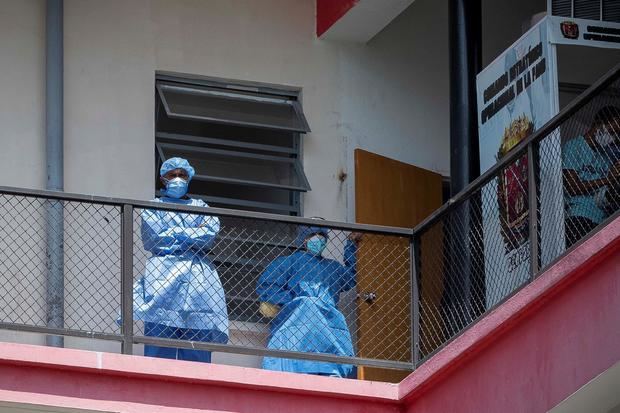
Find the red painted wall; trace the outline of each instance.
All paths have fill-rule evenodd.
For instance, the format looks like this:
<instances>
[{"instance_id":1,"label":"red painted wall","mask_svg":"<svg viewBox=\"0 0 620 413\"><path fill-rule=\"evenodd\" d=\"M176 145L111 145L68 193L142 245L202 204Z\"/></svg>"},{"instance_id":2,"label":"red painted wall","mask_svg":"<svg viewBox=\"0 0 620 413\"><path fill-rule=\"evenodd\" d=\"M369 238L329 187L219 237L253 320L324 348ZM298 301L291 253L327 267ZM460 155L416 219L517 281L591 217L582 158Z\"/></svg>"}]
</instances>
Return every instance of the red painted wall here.
<instances>
[{"instance_id":1,"label":"red painted wall","mask_svg":"<svg viewBox=\"0 0 620 413\"><path fill-rule=\"evenodd\" d=\"M407 412L441 413L446 412L545 412L554 407L596 376L620 361L620 218L582 245L535 281L534 285L523 290L439 354L425 366L400 384Z\"/></svg>"},{"instance_id":2,"label":"red painted wall","mask_svg":"<svg viewBox=\"0 0 620 413\"><path fill-rule=\"evenodd\" d=\"M320 36L324 33L337 21L359 2L359 0L316 0L316 26L317 36Z\"/></svg>"},{"instance_id":3,"label":"red painted wall","mask_svg":"<svg viewBox=\"0 0 620 413\"><path fill-rule=\"evenodd\" d=\"M94 352L5 343L0 343L0 401L110 412L137 413L207 412L272 413L288 412L303 413L333 412L342 413L401 413L398 401L398 385L267 371L255 369Z\"/></svg>"},{"instance_id":4,"label":"red painted wall","mask_svg":"<svg viewBox=\"0 0 620 413\"><path fill-rule=\"evenodd\" d=\"M38 368L13 366L2 368L0 380L1 387L0 400L41 405L111 412L134 413L211 412L275 413L284 412L307 413L329 412L346 413L399 413L399 406L375 402L324 397L245 389L237 389L225 386L172 382L161 380L151 380L134 377L116 377L83 372L48 370Z\"/></svg>"}]
</instances>

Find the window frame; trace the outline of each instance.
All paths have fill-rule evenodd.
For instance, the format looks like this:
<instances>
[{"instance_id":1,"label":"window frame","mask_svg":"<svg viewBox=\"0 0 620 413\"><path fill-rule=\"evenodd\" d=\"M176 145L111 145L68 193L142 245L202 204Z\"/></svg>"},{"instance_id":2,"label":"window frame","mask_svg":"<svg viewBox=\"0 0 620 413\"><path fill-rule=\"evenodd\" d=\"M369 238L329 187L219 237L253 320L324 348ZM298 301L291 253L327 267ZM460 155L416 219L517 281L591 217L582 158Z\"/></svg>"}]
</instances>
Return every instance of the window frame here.
<instances>
[{"instance_id":1,"label":"window frame","mask_svg":"<svg viewBox=\"0 0 620 413\"><path fill-rule=\"evenodd\" d=\"M232 209L249 209L294 216L303 216L303 193L312 189L305 174L303 166L303 133L286 130L279 130L279 132L290 133L292 138L291 147L254 143L203 135L199 136L185 133L172 133L158 129L158 122L159 116L169 117L157 89L158 82L173 83L190 87L203 86L233 91L257 93L283 97L294 100L298 103L297 107L302 111L303 94L301 88L285 85L276 85L259 82L226 79L199 75L162 71L156 71L154 88L155 108L155 144L162 140L167 142L205 144L209 147L220 147L277 153L288 156L297 160L294 173L301 177L300 181L305 190L300 188L273 187L269 189L288 191L289 203L251 200L228 196L217 196L192 193L188 195L204 200L209 203L219 204ZM166 157L155 146L156 169ZM156 195L160 196L161 192L156 189ZM228 127L235 127L235 125L224 125ZM159 177L156 170L156 182ZM240 128L248 126L236 125ZM185 119L190 122L197 122L191 120ZM236 182L232 185L242 184Z\"/></svg>"},{"instance_id":2,"label":"window frame","mask_svg":"<svg viewBox=\"0 0 620 413\"><path fill-rule=\"evenodd\" d=\"M242 126L246 127L288 131L286 132L308 133L310 129L304 114L298 101L291 99L254 95L256 96L244 98L241 90L235 91L199 85L192 86L160 81L155 86L168 117L173 118L207 122L233 126ZM290 106L290 109L295 113L294 119L299 125L298 127L277 125L264 122L252 122L248 121L227 119L215 117L188 114L172 110L166 94L166 90L178 93L185 93L189 95L204 95L213 98L219 98L223 101L246 101L258 104L262 101L265 106ZM234 92L238 92L236 97Z\"/></svg>"}]
</instances>

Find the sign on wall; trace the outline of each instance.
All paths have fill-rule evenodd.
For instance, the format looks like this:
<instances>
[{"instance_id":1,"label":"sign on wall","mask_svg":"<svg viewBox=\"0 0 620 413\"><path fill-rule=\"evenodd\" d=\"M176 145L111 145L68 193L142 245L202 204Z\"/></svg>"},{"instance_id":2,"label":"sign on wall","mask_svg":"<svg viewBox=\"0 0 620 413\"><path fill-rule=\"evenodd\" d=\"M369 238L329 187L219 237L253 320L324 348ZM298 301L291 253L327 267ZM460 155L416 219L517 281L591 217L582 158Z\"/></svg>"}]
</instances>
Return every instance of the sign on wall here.
<instances>
[{"instance_id":1,"label":"sign on wall","mask_svg":"<svg viewBox=\"0 0 620 413\"><path fill-rule=\"evenodd\" d=\"M547 17L532 28L477 76L477 94L481 174L492 167L512 149L551 119L558 111L558 97L555 47L550 43ZM530 271L528 175L528 158L523 156L503 171L497 179L483 188L483 220L485 253L486 293L487 306L492 306L528 279ZM560 156L555 159L546 159L540 178L540 205L562 205L562 197ZM562 226L563 218L557 207L555 211L541 211L541 249L543 256L557 254L559 247L564 245L563 232L556 230ZM560 141L558 137L545 140L541 147L541 154L559 154Z\"/></svg>"},{"instance_id":2,"label":"sign on wall","mask_svg":"<svg viewBox=\"0 0 620 413\"><path fill-rule=\"evenodd\" d=\"M548 15L534 26L477 76L477 96L481 174L492 167L513 148L541 127L559 112L558 70L556 48L557 44L620 49L620 23L606 21ZM528 158L523 156L503 171L498 178L484 187L482 207L484 240L486 300L487 307L496 304L517 287L527 281L530 273L528 174ZM539 149L541 161L539 187L540 260L544 266L564 250L564 230L561 152L561 139L559 130L542 141ZM602 17L609 10L603 7ZM573 12L584 12L573 7Z\"/></svg>"},{"instance_id":3,"label":"sign on wall","mask_svg":"<svg viewBox=\"0 0 620 413\"><path fill-rule=\"evenodd\" d=\"M551 43L558 44L574 45L605 48L612 48L616 49L620 48L620 23L582 19L577 18L554 16L549 16L549 31Z\"/></svg>"}]
</instances>

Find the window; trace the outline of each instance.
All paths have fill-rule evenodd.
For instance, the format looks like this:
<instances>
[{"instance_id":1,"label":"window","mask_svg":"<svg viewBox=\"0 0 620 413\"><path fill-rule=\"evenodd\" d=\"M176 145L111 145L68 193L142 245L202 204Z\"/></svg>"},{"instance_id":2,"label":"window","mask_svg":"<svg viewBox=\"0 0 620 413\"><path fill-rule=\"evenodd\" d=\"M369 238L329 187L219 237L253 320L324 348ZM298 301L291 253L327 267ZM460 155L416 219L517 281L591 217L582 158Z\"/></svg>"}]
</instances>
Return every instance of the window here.
<instances>
[{"instance_id":1,"label":"window","mask_svg":"<svg viewBox=\"0 0 620 413\"><path fill-rule=\"evenodd\" d=\"M155 97L155 160L157 173L162 162L171 157L178 156L188 159L197 172L189 189L191 197L204 199L210 206L291 215L301 215L301 193L311 190L301 160L301 135L310 131L301 107L299 90L291 88L164 73L159 73L156 78ZM290 254L290 246L295 235L295 226L281 226L266 245L239 235L237 228L252 229L247 226L257 225L257 231L265 231L265 225L247 220L222 217L222 230L210 255L217 267L226 292L230 320L240 322L262 322L258 310L259 303L255 291L255 285L264 267L276 256ZM160 188L158 172L155 181L156 188ZM262 251L270 251L269 258Z\"/></svg>"},{"instance_id":2,"label":"window","mask_svg":"<svg viewBox=\"0 0 620 413\"><path fill-rule=\"evenodd\" d=\"M282 130L305 133L309 131L308 126L296 98L285 96L276 97L265 94L251 93L239 90L234 92L211 87L204 87L196 86L190 87L168 82L158 82L157 88L167 116L181 119L203 121L235 126L243 126Z\"/></svg>"},{"instance_id":3,"label":"window","mask_svg":"<svg viewBox=\"0 0 620 413\"><path fill-rule=\"evenodd\" d=\"M301 162L301 135L310 131L299 101L299 90L251 84L233 84L218 80L198 78L182 78L175 75L161 74L156 78L156 160L157 166L170 157L179 156L187 158L197 171L191 187L191 196L203 199L213 206L301 216L301 193L311 190Z\"/></svg>"}]
</instances>

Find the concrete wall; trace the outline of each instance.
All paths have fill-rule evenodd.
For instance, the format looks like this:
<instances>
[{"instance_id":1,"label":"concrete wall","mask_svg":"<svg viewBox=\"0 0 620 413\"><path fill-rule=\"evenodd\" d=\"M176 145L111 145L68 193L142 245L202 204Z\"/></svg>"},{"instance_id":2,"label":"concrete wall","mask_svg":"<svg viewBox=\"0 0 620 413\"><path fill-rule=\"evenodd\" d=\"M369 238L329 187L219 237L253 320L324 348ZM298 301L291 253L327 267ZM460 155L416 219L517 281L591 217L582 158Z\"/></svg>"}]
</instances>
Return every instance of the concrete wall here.
<instances>
[{"instance_id":1,"label":"concrete wall","mask_svg":"<svg viewBox=\"0 0 620 413\"><path fill-rule=\"evenodd\" d=\"M155 70L162 70L303 87L303 105L313 132L304 138L304 165L313 190L305 198L305 214L340 220L347 218L347 189L352 183L341 184L337 177L340 171L346 171L348 155L353 150L348 142L440 172L447 173L447 88L442 80L447 62L440 49L430 54L422 41L423 28L431 28L424 14L434 2L421 0L367 46L331 43L315 39L314 31L314 1L306 0L166 1L148 0L118 1L65 0L66 134L66 189L70 191L142 198L153 197L153 87ZM413 46L401 39L412 39Z\"/></svg>"},{"instance_id":2,"label":"concrete wall","mask_svg":"<svg viewBox=\"0 0 620 413\"><path fill-rule=\"evenodd\" d=\"M143 199L154 197L154 79L158 70L296 86L302 88L303 107L313 132L304 137L304 167L313 189L305 198L304 213L341 221L354 217L352 151L359 147L445 174L449 171L448 146L447 23L445 5L437 8L433 0L419 0L366 45L330 42L316 39L314 0L130 0L64 0L65 100L65 191L72 192ZM0 94L0 118L5 125L0 167L0 184L40 188L45 186L44 95L44 66L45 0L0 0L0 84L7 93ZM119 297L89 296L88 301L76 294L78 286L94 288L118 279L118 267L104 273L91 269L83 258L103 254L94 247L75 254L76 248L66 249L67 286L77 289L67 294L66 317L73 327L113 330ZM88 216L67 226L65 235L68 242L83 234L82 228L100 228L104 221ZM67 338L67 346L118 351L117 343L95 342ZM30 283L36 291L44 292L43 253L30 252L38 259L36 278ZM10 335L9 340L38 342L41 337ZM4 264L16 271L20 270L18 256ZM245 358L237 363L258 366L257 358ZM114 262L117 252L109 251L104 257ZM350 177L343 183L337 177L343 171ZM435 35L432 45L427 41L429 31ZM114 227L114 219L104 227Z\"/></svg>"},{"instance_id":3,"label":"concrete wall","mask_svg":"<svg viewBox=\"0 0 620 413\"><path fill-rule=\"evenodd\" d=\"M44 48L45 44L45 12L41 0L3 1L0 5L0 139L2 146L0 153L0 185L43 189L46 183L44 134L45 66ZM44 321L44 292L37 286L43 272L44 240L42 220L44 210L22 199L8 199L0 196L1 213L0 222L4 231L0 248L0 272L7 278L2 284L2 321L31 324L40 323ZM40 344L43 339L39 336L0 331L0 340L26 342ZM30 242L26 245L17 242L22 237L30 238ZM21 272L23 266L29 267L29 275L23 276ZM27 219L27 224L20 227L19 222ZM25 254L29 257L23 260Z\"/></svg>"},{"instance_id":4,"label":"concrete wall","mask_svg":"<svg viewBox=\"0 0 620 413\"><path fill-rule=\"evenodd\" d=\"M397 385L382 383L348 380L308 375L297 375L243 368L160 359L62 349L56 349L0 343L0 406L26 403L35 405L47 413L56 409L91 409L99 412L148 413L186 413L209 412L266 413L280 412L399 413Z\"/></svg>"},{"instance_id":5,"label":"concrete wall","mask_svg":"<svg viewBox=\"0 0 620 413\"><path fill-rule=\"evenodd\" d=\"M0 5L0 91L0 136L2 143L0 154L0 185L19 186L41 188L45 187L44 105L45 93L44 73L45 61L44 51L45 43L45 11L40 0L25 0L21 1L1 0Z\"/></svg>"},{"instance_id":6,"label":"concrete wall","mask_svg":"<svg viewBox=\"0 0 620 413\"><path fill-rule=\"evenodd\" d=\"M430 0L418 0L366 45L343 44L315 39L314 0L199 0L141 0L127 1L65 0L65 178L67 191L147 199L153 196L154 71L163 70L303 87L304 108L314 132L305 137L305 168L314 190L305 197L305 214L343 220L354 217L352 151L359 147L448 175L448 80L447 4ZM0 115L5 146L0 154L0 184L40 188L44 186L44 0L0 0L0 81L4 92L0 98ZM483 0L484 65L488 63L520 36L524 21L545 8L546 0L508 1ZM618 59L617 51L589 51L590 65L562 65L560 76L563 81L591 81ZM341 184L337 177L341 171L348 172L349 180Z\"/></svg>"},{"instance_id":7,"label":"concrete wall","mask_svg":"<svg viewBox=\"0 0 620 413\"><path fill-rule=\"evenodd\" d=\"M447 3L430 0L417 0L367 44L359 48L356 53L347 54L345 61L347 74L343 79L345 92L342 96L344 113L340 117L342 139L346 141L347 169L354 172L353 152L357 147L440 173L445 176L449 175L449 81ZM354 174L350 173L348 218L354 221Z\"/></svg>"}]
</instances>

